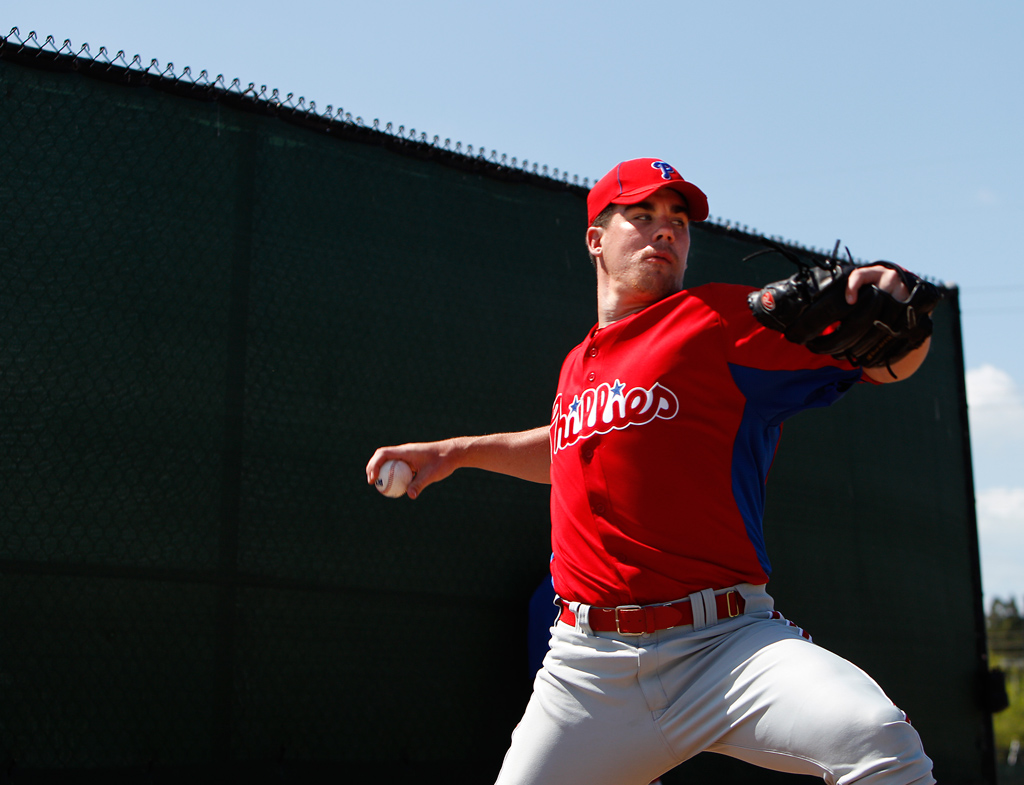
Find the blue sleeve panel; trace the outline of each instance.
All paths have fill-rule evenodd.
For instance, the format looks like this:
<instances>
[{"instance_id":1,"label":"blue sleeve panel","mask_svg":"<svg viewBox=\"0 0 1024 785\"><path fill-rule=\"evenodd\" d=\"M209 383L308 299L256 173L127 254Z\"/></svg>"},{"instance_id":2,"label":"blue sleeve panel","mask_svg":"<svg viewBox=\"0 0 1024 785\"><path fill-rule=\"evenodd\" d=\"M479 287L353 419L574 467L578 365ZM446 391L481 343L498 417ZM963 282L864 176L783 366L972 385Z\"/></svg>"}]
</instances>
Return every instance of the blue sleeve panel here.
<instances>
[{"instance_id":1,"label":"blue sleeve panel","mask_svg":"<svg viewBox=\"0 0 1024 785\"><path fill-rule=\"evenodd\" d=\"M763 523L766 495L766 480L779 442L783 420L808 408L828 406L840 399L861 377L860 370L827 367L810 370L765 370L730 363L732 379L747 400L734 444L732 466L732 486L734 498L762 567L767 575L772 574L764 540Z\"/></svg>"}]
</instances>

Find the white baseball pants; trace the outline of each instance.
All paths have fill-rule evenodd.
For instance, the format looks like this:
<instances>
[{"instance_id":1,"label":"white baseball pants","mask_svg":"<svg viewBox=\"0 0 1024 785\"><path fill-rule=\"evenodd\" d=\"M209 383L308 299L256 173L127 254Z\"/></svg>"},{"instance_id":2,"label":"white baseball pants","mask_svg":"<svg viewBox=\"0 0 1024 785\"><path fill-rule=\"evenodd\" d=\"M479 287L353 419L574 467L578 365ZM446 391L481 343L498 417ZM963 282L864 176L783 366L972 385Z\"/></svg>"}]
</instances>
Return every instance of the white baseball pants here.
<instances>
[{"instance_id":1,"label":"white baseball pants","mask_svg":"<svg viewBox=\"0 0 1024 785\"><path fill-rule=\"evenodd\" d=\"M556 623L552 630L551 647L536 678L532 697L513 738L496 785L644 785L703 750L725 754L768 769L821 776L829 785L929 785L935 782L917 732L869 676L852 664L807 640L800 630L772 610L772 600L762 587L737 586L747 601L746 614L697 631L690 625L634 638Z\"/></svg>"}]
</instances>

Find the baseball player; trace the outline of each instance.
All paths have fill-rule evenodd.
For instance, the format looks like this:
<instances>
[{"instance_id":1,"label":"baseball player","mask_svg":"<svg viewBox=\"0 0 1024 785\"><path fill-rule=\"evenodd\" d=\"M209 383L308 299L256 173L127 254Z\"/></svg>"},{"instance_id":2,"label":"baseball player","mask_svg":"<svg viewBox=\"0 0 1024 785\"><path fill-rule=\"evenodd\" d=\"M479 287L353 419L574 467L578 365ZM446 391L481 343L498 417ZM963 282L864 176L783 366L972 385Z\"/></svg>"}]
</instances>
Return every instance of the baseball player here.
<instances>
[{"instance_id":1,"label":"baseball player","mask_svg":"<svg viewBox=\"0 0 1024 785\"><path fill-rule=\"evenodd\" d=\"M557 609L549 647L524 716L514 732L498 781L500 785L527 783L644 785L702 750L717 752L774 770L818 775L830 784L921 785L935 782L918 734L876 684L854 665L812 643L808 635L781 615L766 590L771 569L762 533L766 478L784 419L804 409L832 404L858 381L887 382L913 374L926 357L929 339L874 368L813 352L754 319L746 287L716 283L684 290L691 224L709 216L705 194L662 160L638 159L616 165L589 193L586 241L597 275L597 323L564 360L548 425L533 430L379 448L366 466L370 484L386 459L404 459L415 471L410 498L462 467L476 467L551 485L552 569ZM863 288L906 303L920 280L889 265L856 268L843 281L846 302L855 307Z\"/></svg>"}]
</instances>

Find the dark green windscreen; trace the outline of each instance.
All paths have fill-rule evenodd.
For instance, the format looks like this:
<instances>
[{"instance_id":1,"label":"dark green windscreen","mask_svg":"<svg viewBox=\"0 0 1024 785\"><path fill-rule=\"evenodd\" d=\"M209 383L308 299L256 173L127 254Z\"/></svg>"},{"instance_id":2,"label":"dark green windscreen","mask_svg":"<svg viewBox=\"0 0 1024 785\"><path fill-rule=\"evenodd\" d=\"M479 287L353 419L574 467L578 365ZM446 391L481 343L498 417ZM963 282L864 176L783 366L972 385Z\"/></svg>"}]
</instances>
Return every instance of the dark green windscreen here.
<instances>
[{"instance_id":1,"label":"dark green windscreen","mask_svg":"<svg viewBox=\"0 0 1024 785\"><path fill-rule=\"evenodd\" d=\"M262 107L132 74L69 66L59 58L27 58L7 47L0 59L0 756L25 782L104 769L113 778L140 770L155 778L231 768L274 780L303 781L303 772L462 771L465 781L492 781L529 692L525 652L527 601L547 570L547 488L467 470L428 490L418 502L385 500L365 484L364 465L378 445L546 424L561 359L595 321L593 275L583 247L584 189L352 128L306 128ZM822 643L866 668L915 722L944 783L984 782L990 774L991 728L980 703L981 606L955 291L938 310L933 355L913 381L882 389L858 389L832 410L810 412L788 423L771 479L766 529L778 606ZM791 272L785 261L739 261L758 246L756 238L711 225L694 227L690 279L763 283ZM787 780L705 754L665 780L736 782Z\"/></svg>"}]
</instances>

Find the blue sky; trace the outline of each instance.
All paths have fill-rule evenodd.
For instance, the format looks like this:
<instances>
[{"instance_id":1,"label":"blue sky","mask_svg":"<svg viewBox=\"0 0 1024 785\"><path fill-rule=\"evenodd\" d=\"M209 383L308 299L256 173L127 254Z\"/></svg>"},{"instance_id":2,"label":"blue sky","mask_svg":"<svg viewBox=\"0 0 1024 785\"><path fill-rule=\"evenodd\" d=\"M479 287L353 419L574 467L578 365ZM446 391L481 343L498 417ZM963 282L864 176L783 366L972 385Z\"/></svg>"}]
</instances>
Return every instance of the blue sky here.
<instances>
[{"instance_id":1,"label":"blue sky","mask_svg":"<svg viewBox=\"0 0 1024 785\"><path fill-rule=\"evenodd\" d=\"M1024 2L1001 0L966 6L944 0L852 3L654 0L644 3L519 0L515 3L389 0L385 3L251 0L244 4L189 0L160 4L105 0L89 3L47 0L6 0L0 8L0 31L66 40L150 60L274 88L358 115L546 165L593 181L619 160L637 156L663 156L708 193L713 216L812 247L829 248L840 237L858 259L884 258L960 287L985 597L1024 597L1024 354L1017 343L1017 321L1024 316L1024 257L1016 236L1024 225L1024 54Z\"/></svg>"}]
</instances>

